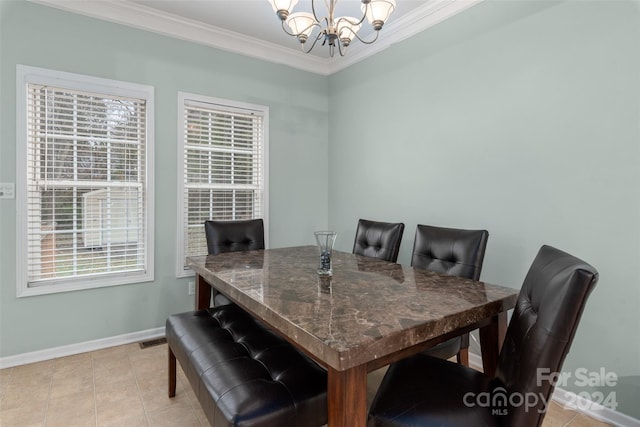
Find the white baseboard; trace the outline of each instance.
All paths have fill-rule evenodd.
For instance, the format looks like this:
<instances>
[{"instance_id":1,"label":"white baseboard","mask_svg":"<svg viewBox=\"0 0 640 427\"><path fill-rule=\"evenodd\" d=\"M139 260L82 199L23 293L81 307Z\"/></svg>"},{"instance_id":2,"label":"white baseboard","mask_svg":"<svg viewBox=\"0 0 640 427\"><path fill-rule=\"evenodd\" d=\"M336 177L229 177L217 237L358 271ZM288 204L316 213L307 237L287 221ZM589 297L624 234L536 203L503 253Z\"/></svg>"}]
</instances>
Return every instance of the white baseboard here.
<instances>
[{"instance_id":1,"label":"white baseboard","mask_svg":"<svg viewBox=\"0 0 640 427\"><path fill-rule=\"evenodd\" d=\"M73 355L120 345L162 337L165 335L165 327L150 329L96 340L56 347L17 355L0 358L0 369L48 360L61 357Z\"/></svg>"},{"instance_id":2,"label":"white baseboard","mask_svg":"<svg viewBox=\"0 0 640 427\"><path fill-rule=\"evenodd\" d=\"M634 418L601 405L579 396L572 392L556 387L553 393L552 399L565 408L578 412L588 416L617 426L632 427L640 427L640 421ZM482 361L480 355L469 351L469 362L470 366L481 369L482 365Z\"/></svg>"}]
</instances>

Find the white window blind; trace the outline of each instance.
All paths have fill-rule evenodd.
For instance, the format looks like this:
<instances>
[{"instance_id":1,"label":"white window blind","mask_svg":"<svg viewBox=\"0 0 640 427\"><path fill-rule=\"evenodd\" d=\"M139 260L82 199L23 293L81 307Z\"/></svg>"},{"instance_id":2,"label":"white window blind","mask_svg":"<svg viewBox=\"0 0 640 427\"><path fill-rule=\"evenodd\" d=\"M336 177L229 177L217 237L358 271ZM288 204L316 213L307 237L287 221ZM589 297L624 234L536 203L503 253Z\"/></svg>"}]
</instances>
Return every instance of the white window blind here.
<instances>
[{"instance_id":1,"label":"white window blind","mask_svg":"<svg viewBox=\"0 0 640 427\"><path fill-rule=\"evenodd\" d=\"M147 119L147 99L93 92L29 81L26 85L26 216L27 287L60 286L75 281L85 283L78 287L95 287L94 280L144 276L148 278L149 254L154 249L148 246Z\"/></svg>"},{"instance_id":2,"label":"white window blind","mask_svg":"<svg viewBox=\"0 0 640 427\"><path fill-rule=\"evenodd\" d=\"M181 99L182 115L180 119L181 163L182 178L181 229L182 250L178 266L178 276L186 269L186 257L207 254L206 240L203 226L205 219L237 220L265 218L265 145L266 109L240 107L221 103L217 99L209 102L183 95Z\"/></svg>"}]
</instances>

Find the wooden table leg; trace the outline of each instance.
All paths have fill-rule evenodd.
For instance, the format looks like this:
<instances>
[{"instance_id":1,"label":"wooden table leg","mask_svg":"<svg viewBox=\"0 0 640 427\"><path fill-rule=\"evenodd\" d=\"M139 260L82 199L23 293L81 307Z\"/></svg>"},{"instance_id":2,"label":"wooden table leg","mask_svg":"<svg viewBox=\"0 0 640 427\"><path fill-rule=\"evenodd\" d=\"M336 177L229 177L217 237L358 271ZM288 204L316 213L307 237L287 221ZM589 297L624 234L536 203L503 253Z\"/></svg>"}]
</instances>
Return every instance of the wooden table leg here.
<instances>
[{"instance_id":1,"label":"wooden table leg","mask_svg":"<svg viewBox=\"0 0 640 427\"><path fill-rule=\"evenodd\" d=\"M492 377L495 375L500 350L501 350L506 332L507 326L507 312L505 311L492 318L490 324L481 328L479 332L484 373Z\"/></svg>"},{"instance_id":2,"label":"wooden table leg","mask_svg":"<svg viewBox=\"0 0 640 427\"><path fill-rule=\"evenodd\" d=\"M175 396L176 388L176 378L177 374L176 365L176 358L170 347L168 347L168 396L171 398Z\"/></svg>"},{"instance_id":3,"label":"wooden table leg","mask_svg":"<svg viewBox=\"0 0 640 427\"><path fill-rule=\"evenodd\" d=\"M337 371L332 368L328 369L328 427L365 427L367 414L367 376L366 365L361 365L345 371Z\"/></svg>"},{"instance_id":4,"label":"wooden table leg","mask_svg":"<svg viewBox=\"0 0 640 427\"><path fill-rule=\"evenodd\" d=\"M196 310L206 309L210 307L211 304L212 286L197 273L195 276L195 306Z\"/></svg>"}]
</instances>

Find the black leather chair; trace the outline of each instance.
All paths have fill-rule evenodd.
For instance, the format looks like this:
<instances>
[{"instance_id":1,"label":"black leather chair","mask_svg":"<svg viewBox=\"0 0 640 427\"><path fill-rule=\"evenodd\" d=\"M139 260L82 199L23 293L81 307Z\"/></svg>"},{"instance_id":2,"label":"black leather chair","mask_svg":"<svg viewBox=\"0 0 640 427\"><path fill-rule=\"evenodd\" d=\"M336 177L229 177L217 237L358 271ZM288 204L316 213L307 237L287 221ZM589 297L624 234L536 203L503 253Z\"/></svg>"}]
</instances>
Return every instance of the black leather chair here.
<instances>
[{"instance_id":1,"label":"black leather chair","mask_svg":"<svg viewBox=\"0 0 640 427\"><path fill-rule=\"evenodd\" d=\"M204 223L208 250L208 253L216 255L220 253L263 249L265 248L264 237L264 225L262 219L254 219L250 220L226 221L208 220Z\"/></svg>"},{"instance_id":2,"label":"black leather chair","mask_svg":"<svg viewBox=\"0 0 640 427\"><path fill-rule=\"evenodd\" d=\"M426 225L418 225L416 229L411 265L416 268L425 269L448 275L464 277L475 281L479 280L482 268L484 256L489 234L487 230L469 230L438 227ZM424 353L445 359L449 359L455 355L458 362L468 366L469 333L465 333L461 336L453 338L437 345Z\"/></svg>"},{"instance_id":3,"label":"black leather chair","mask_svg":"<svg viewBox=\"0 0 640 427\"><path fill-rule=\"evenodd\" d=\"M410 357L394 364L388 370L372 403L368 419L368 427L430 426L453 427L486 426L496 427L502 426L532 427L541 425L554 387L549 378L560 371L569 350L587 300L598 279L598 273L592 266L571 255L549 246L542 246L534 260L524 281L500 354L495 379L465 366L422 354Z\"/></svg>"},{"instance_id":4,"label":"black leather chair","mask_svg":"<svg viewBox=\"0 0 640 427\"><path fill-rule=\"evenodd\" d=\"M221 221L217 220L207 220L204 224L208 250L208 254L215 255L227 252L243 251L265 249L264 236L264 224L262 219L253 219L251 220ZM225 305L232 302L224 295L216 292L214 298L214 306Z\"/></svg>"},{"instance_id":5,"label":"black leather chair","mask_svg":"<svg viewBox=\"0 0 640 427\"><path fill-rule=\"evenodd\" d=\"M353 250L354 254L360 255L396 263L404 229L404 223L389 223L360 219L357 227Z\"/></svg>"}]
</instances>

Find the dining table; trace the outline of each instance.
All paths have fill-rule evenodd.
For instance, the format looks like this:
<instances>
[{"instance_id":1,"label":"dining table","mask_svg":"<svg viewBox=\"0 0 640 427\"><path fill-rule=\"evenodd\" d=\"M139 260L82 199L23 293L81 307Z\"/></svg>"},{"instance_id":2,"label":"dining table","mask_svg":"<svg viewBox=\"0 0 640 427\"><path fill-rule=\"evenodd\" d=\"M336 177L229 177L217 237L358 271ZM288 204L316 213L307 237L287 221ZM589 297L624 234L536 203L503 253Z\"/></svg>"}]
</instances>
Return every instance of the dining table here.
<instances>
[{"instance_id":1,"label":"dining table","mask_svg":"<svg viewBox=\"0 0 640 427\"><path fill-rule=\"evenodd\" d=\"M511 288L438 273L335 250L332 254L332 276L318 275L319 251L316 246L300 246L187 257L187 264L196 273L196 310L210 307L213 293L220 292L291 343L326 369L328 374L327 397L329 427L365 427L367 414L367 374L396 361L417 353L455 336L478 329L484 373L495 374L499 351L506 331L508 310L515 306L518 290Z\"/></svg>"}]
</instances>

